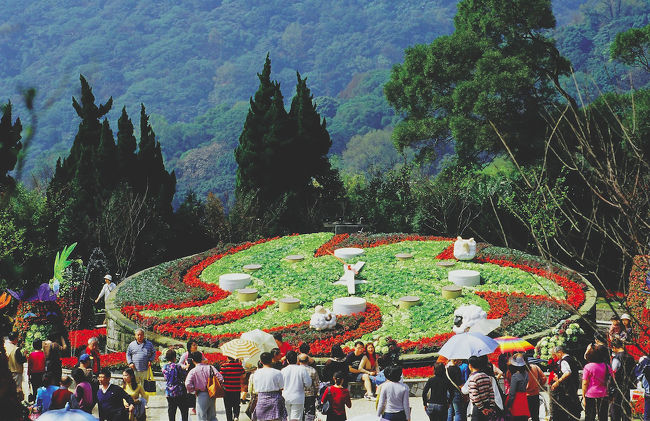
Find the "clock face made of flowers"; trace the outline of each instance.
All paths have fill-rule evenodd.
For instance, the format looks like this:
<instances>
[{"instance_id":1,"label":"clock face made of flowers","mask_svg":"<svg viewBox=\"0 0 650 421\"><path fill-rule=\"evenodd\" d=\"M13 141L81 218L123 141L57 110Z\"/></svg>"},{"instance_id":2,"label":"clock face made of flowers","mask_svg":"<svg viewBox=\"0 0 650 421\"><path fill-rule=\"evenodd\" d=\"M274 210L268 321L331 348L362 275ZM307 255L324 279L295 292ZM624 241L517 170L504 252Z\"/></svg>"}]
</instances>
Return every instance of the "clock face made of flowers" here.
<instances>
[{"instance_id":1,"label":"clock face made of flowers","mask_svg":"<svg viewBox=\"0 0 650 421\"><path fill-rule=\"evenodd\" d=\"M511 250L478 244L476 257L471 261L458 261L452 266L438 265L453 258L454 239L400 234L345 234L317 233L283 237L242 244L227 251L209 256L186 271L178 281L204 292L204 296L177 302L164 302L121 306L122 314L157 333L182 341L192 338L207 346L216 346L253 329L282 333L285 340L294 345L307 341L315 355L327 355L334 344L344 345L355 340L383 342L387 336L396 340L404 352L433 352L451 336L455 308L473 303L486 311L489 319L503 318L499 333L521 336L541 331L553 326L583 304L586 290L592 288L576 274L561 268L553 268L538 258ZM338 317L335 329L319 330L309 328L310 319L319 304L330 310L335 299L348 296L348 288L339 282L343 271L341 261L333 255L334 250L345 247L363 248L363 255L346 259L348 264L365 261L363 268L356 276L355 295L367 301L365 312ZM259 291L256 300L240 302L236 294L220 289L219 280L223 275L242 272L246 265L256 265L247 287ZM442 298L441 287L453 285L448 279L448 272L453 270L471 270L480 272L481 285L463 288L459 298ZM300 306L294 311L280 311L280 300L289 297L300 300ZM416 296L421 299L416 306L398 306L398 299L405 296ZM398 254L410 254L408 259L396 258ZM126 282L139 282L139 277L132 277ZM286 259L300 254L301 259Z\"/></svg>"}]
</instances>

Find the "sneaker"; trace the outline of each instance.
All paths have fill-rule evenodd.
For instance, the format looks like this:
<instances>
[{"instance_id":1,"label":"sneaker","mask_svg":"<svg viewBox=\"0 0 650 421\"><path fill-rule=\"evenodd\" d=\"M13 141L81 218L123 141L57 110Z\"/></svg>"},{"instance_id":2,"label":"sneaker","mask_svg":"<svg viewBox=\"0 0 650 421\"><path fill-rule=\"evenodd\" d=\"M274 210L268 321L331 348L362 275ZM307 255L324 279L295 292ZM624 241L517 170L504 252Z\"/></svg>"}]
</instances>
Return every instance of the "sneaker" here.
<instances>
[{"instance_id":1,"label":"sneaker","mask_svg":"<svg viewBox=\"0 0 650 421\"><path fill-rule=\"evenodd\" d=\"M371 401L375 400L375 396L374 396L371 394L365 394L364 397L366 400L370 400Z\"/></svg>"}]
</instances>

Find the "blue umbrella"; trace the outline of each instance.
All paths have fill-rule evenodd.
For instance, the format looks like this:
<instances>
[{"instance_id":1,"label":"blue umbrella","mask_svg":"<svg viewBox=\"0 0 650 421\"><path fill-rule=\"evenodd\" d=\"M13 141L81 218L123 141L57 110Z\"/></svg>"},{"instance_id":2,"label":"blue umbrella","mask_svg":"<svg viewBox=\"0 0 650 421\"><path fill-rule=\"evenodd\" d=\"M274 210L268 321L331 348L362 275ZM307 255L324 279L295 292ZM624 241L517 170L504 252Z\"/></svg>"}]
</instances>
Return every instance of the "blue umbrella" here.
<instances>
[{"instance_id":1,"label":"blue umbrella","mask_svg":"<svg viewBox=\"0 0 650 421\"><path fill-rule=\"evenodd\" d=\"M38 419L42 421L98 421L98 418L81 410L77 409L60 409L58 410L50 410L43 413Z\"/></svg>"}]
</instances>

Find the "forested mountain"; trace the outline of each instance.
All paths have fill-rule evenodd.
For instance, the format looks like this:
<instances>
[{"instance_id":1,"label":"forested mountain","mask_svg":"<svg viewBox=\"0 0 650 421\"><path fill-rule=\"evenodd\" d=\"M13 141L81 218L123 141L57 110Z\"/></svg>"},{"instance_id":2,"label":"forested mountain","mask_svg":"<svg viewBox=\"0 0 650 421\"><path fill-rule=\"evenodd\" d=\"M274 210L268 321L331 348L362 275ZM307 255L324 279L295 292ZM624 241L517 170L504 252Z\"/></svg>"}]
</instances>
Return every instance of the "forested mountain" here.
<instances>
[{"instance_id":1,"label":"forested mountain","mask_svg":"<svg viewBox=\"0 0 650 421\"><path fill-rule=\"evenodd\" d=\"M29 149L24 176L43 167L53 167L57 157L67 153L79 122L70 101L79 91L79 73L87 78L98 101L105 102L111 95L116 106L108 116L114 130L121 107L125 105L130 115L137 115L141 103L145 103L169 170L175 169L178 181L177 202L190 187L203 197L209 190L226 197L233 188L236 165L233 154L248 108L248 99L258 86L258 73L268 51L272 60L272 78L279 81L288 99L294 94L297 70L306 78L322 116L326 117L333 144L331 152L343 156L340 165L356 171L367 169L369 160L358 156L369 149L357 146L363 137L376 130L383 145L390 142L386 132L397 119L383 96L383 84L387 81L391 67L403 59L404 49L418 43L428 43L437 37L452 32L457 0L300 1L256 0L207 1L203 0L140 2L132 0L99 1L39 0L28 2L6 0L0 12L0 101L13 100L15 114L27 123L30 117L21 105L20 91L27 87L36 87L36 134ZM608 45L618 31L650 22L650 4L642 0L586 0L554 1L559 28L556 33L560 51L572 60L581 82L592 74L601 90L628 86L621 82L629 68L608 62ZM646 75L636 74L636 87L648 83ZM356 135L356 149L347 150L347 143Z\"/></svg>"}]
</instances>

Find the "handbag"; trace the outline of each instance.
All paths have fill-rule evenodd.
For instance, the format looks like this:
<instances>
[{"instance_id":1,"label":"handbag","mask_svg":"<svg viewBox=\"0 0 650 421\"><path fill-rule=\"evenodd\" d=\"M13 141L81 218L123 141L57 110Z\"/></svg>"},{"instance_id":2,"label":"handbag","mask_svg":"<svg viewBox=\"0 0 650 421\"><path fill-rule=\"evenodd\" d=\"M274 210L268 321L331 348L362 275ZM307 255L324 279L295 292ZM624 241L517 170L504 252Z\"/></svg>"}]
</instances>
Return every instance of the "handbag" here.
<instances>
[{"instance_id":1,"label":"handbag","mask_svg":"<svg viewBox=\"0 0 650 421\"><path fill-rule=\"evenodd\" d=\"M147 378L143 382L143 387L144 391L148 393L155 394L156 392L156 383L153 377L153 373L151 367L148 368Z\"/></svg>"},{"instance_id":2,"label":"handbag","mask_svg":"<svg viewBox=\"0 0 650 421\"><path fill-rule=\"evenodd\" d=\"M513 417L524 416L529 417L530 415L526 393L527 392L516 392L515 397L512 404L510 408L510 413ZM506 402L509 400L510 396L508 396Z\"/></svg>"},{"instance_id":3,"label":"handbag","mask_svg":"<svg viewBox=\"0 0 650 421\"><path fill-rule=\"evenodd\" d=\"M210 366L210 376L207 383L207 390L210 398L219 398L225 396L225 392L218 377L216 375Z\"/></svg>"},{"instance_id":4,"label":"handbag","mask_svg":"<svg viewBox=\"0 0 650 421\"><path fill-rule=\"evenodd\" d=\"M253 419L253 414L255 410L257 404L258 396L257 394L251 394L251 399L245 411L246 415L251 419Z\"/></svg>"},{"instance_id":5,"label":"handbag","mask_svg":"<svg viewBox=\"0 0 650 421\"><path fill-rule=\"evenodd\" d=\"M443 412L446 414L448 410L448 408L446 405L433 403L427 403L427 405L425 409L425 413L430 417L434 414Z\"/></svg>"}]
</instances>

